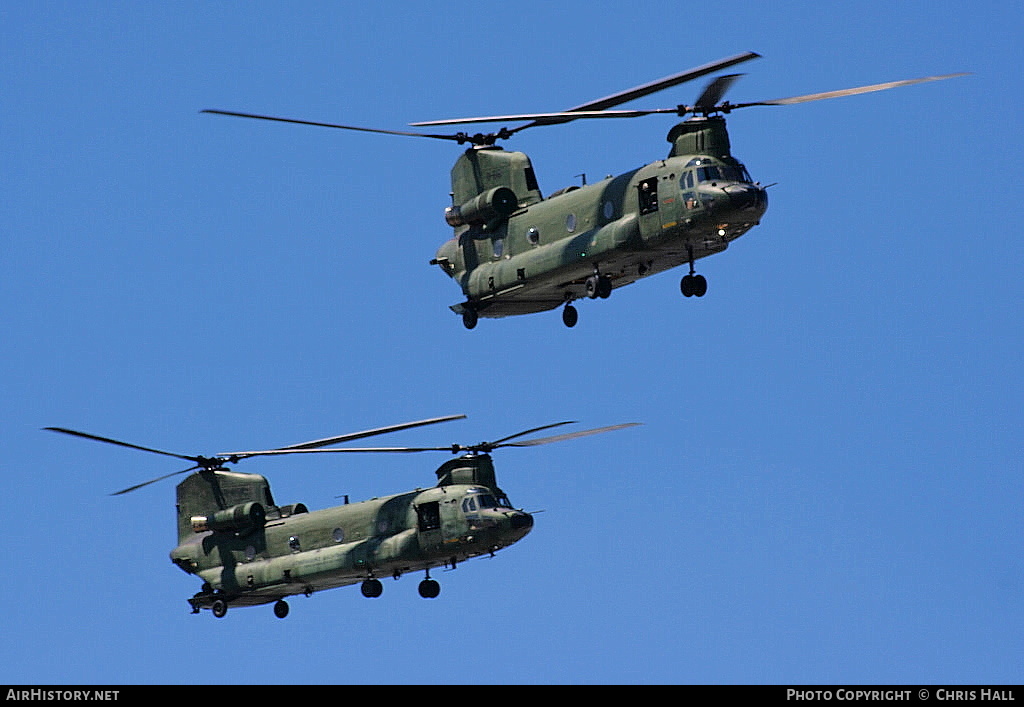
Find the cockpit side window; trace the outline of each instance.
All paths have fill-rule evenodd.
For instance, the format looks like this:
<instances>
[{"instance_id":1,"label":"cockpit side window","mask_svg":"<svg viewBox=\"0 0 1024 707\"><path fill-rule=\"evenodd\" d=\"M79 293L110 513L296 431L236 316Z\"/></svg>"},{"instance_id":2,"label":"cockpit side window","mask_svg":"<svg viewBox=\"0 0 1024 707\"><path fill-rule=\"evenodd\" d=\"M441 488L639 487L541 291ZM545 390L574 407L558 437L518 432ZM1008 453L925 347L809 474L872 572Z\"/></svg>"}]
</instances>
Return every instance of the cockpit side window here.
<instances>
[{"instance_id":1,"label":"cockpit side window","mask_svg":"<svg viewBox=\"0 0 1024 707\"><path fill-rule=\"evenodd\" d=\"M717 181L723 179L720 171L717 166L712 165L710 166L697 167L698 178L700 182Z\"/></svg>"}]
</instances>

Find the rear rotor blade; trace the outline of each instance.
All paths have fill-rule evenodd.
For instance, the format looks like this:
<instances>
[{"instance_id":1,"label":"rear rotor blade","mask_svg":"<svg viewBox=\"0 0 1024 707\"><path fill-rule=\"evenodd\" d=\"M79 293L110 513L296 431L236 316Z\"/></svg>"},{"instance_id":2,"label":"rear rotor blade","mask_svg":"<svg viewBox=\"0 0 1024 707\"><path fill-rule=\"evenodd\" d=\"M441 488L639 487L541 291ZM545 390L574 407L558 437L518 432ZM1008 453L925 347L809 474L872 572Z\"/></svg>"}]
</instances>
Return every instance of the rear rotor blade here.
<instances>
[{"instance_id":1,"label":"rear rotor blade","mask_svg":"<svg viewBox=\"0 0 1024 707\"><path fill-rule=\"evenodd\" d=\"M172 477L199 469L204 468L203 466L198 465L193 467L161 476L110 494L111 496L122 495L128 493L143 487Z\"/></svg>"},{"instance_id":2,"label":"rear rotor blade","mask_svg":"<svg viewBox=\"0 0 1024 707\"><path fill-rule=\"evenodd\" d=\"M205 113L272 121L349 130L394 135L420 137L449 140L463 142L467 139L465 135L457 134L430 134L378 129L346 125L277 117L213 109L207 109L199 112Z\"/></svg>"},{"instance_id":3,"label":"rear rotor blade","mask_svg":"<svg viewBox=\"0 0 1024 707\"><path fill-rule=\"evenodd\" d=\"M57 427L47 427L43 429L70 435L107 443L115 445L172 457L192 462L197 464L201 464L202 457L183 455L137 445L109 438L69 429Z\"/></svg>"}]
</instances>

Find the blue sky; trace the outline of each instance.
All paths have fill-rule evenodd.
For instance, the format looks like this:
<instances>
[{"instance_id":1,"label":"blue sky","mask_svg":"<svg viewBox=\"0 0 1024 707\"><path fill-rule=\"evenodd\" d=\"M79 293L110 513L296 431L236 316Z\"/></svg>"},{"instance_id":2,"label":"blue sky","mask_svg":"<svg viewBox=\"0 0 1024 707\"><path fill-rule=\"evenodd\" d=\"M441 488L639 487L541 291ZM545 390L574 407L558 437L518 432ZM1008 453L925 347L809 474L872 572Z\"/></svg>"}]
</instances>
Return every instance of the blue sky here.
<instances>
[{"instance_id":1,"label":"blue sky","mask_svg":"<svg viewBox=\"0 0 1024 707\"><path fill-rule=\"evenodd\" d=\"M0 9L1 154L0 257L2 476L9 609L0 641L0 681L19 683L1021 683L1024 568L1021 558L1021 160L1021 10L1006 3L901 2L680 4L646 3L331 3L31 3ZM701 301L679 296L677 270L580 305L580 325L569 331L556 312L482 323L470 333L448 309L460 292L429 260L450 231L442 219L457 145L200 115L201 108L220 108L401 130L408 122L458 116L558 110L748 49L762 54L730 92L732 101L760 100L964 70L970 77L819 103L742 111L729 117L733 150L760 182L775 183L763 222L724 253L699 262L711 288ZM365 600L354 587L295 599L284 622L265 607L192 617L184 600L199 588L167 560L175 539L173 480L118 498L107 493L179 468L170 460L39 431L54 424L189 454L266 447L457 412L469 419L380 438L386 444L473 443L563 419L593 427L637 420L642 428L496 455L499 481L516 505L541 512L531 536L507 551L441 575L441 597L422 601L411 578L387 583L381 599ZM521 132L508 146L530 154L544 193L664 157L671 117L627 121L585 121ZM268 476L278 500L320 507L428 485L445 455L256 459L241 468ZM698 81L623 107L661 107L692 101L703 86Z\"/></svg>"}]
</instances>

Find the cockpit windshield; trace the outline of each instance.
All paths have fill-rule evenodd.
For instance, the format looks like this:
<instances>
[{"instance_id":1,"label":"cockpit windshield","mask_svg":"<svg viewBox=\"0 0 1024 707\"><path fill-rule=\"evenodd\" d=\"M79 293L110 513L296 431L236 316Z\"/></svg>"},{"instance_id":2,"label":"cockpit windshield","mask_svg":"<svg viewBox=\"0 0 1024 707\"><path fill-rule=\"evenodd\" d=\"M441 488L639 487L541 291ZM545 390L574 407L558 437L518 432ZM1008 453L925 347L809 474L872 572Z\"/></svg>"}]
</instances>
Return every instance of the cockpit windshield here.
<instances>
[{"instance_id":1,"label":"cockpit windshield","mask_svg":"<svg viewBox=\"0 0 1024 707\"><path fill-rule=\"evenodd\" d=\"M490 493L482 492L471 492L463 502L463 510L469 512L485 509L504 508L513 508L505 495L494 495Z\"/></svg>"},{"instance_id":2,"label":"cockpit windshield","mask_svg":"<svg viewBox=\"0 0 1024 707\"><path fill-rule=\"evenodd\" d=\"M696 167L697 182L731 181L751 183L751 178L745 167L741 163L729 164L719 164L707 158L698 158L688 162L687 167Z\"/></svg>"}]
</instances>

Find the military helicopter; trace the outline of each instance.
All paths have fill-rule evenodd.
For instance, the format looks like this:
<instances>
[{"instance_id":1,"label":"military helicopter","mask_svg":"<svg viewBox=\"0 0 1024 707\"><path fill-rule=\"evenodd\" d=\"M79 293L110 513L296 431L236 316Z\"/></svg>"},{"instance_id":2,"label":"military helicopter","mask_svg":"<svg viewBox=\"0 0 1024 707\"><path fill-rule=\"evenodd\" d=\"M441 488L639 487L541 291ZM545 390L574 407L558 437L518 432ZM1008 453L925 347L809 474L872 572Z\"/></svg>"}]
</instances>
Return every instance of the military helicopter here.
<instances>
[{"instance_id":1,"label":"military helicopter","mask_svg":"<svg viewBox=\"0 0 1024 707\"><path fill-rule=\"evenodd\" d=\"M423 598L437 598L441 587L430 575L431 568L451 568L468 559L491 555L528 535L535 521L530 513L514 508L497 484L491 452L499 448L537 446L631 427L640 423L627 423L539 438L519 439L525 436L575 422L560 422L526 430L491 442L435 447L331 447L344 442L464 418L461 414L410 422L306 442L269 450L220 453L209 457L177 454L65 428L46 427L52 431L189 461L193 466L112 493L121 495L173 476L190 473L177 487L178 545L170 553L171 561L185 572L203 579L202 589L188 600L194 614L209 608L216 617L225 617L228 608L274 603L274 615L283 619L290 612L285 597L360 583L363 596L374 599L383 593L382 577L399 578L408 572L426 572L417 590ZM250 457L320 453L407 453L441 451L460 455L436 468L437 486L371 499L311 512L302 502L277 506L265 476L229 471L226 466Z\"/></svg>"},{"instance_id":2,"label":"military helicopter","mask_svg":"<svg viewBox=\"0 0 1024 707\"><path fill-rule=\"evenodd\" d=\"M613 290L686 263L690 268L679 284L685 297L703 297L708 287L706 278L695 271L694 261L719 252L759 223L767 208L767 187L753 181L743 164L732 155L724 115L745 107L787 105L860 94L964 75L954 73L765 101L734 103L721 100L740 74L722 75L709 83L693 105L644 110L611 110L607 109L760 57L747 51L558 112L461 118L411 123L414 128L492 122L530 122L488 133L433 134L378 129L219 110L202 111L216 114L359 131L447 140L470 145L451 170L451 205L445 209L445 220L454 230L454 237L442 245L431 262L460 284L466 301L450 306L471 330L481 317L502 317L562 308L563 324L573 328L579 319L574 300L608 298ZM621 175L588 185L567 187L543 197L531 161L525 153L505 151L495 144L528 128L594 118L630 118L653 114L672 114L687 119L673 126L666 137L672 145L667 157Z\"/></svg>"}]
</instances>

